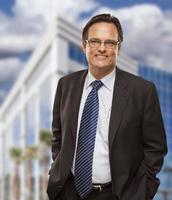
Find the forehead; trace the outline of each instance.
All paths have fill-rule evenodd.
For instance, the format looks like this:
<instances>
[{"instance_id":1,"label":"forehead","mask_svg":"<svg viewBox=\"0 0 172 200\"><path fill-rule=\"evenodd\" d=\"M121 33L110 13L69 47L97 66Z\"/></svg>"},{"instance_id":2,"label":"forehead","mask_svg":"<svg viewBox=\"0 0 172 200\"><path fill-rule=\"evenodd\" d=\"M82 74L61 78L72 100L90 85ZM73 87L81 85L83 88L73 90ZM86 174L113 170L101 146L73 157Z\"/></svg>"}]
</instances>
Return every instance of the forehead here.
<instances>
[{"instance_id":1,"label":"forehead","mask_svg":"<svg viewBox=\"0 0 172 200\"><path fill-rule=\"evenodd\" d=\"M112 23L103 22L100 22L96 23L90 26L90 27L88 31L88 38L93 37L100 37L117 38L118 36L118 32L116 26Z\"/></svg>"}]
</instances>

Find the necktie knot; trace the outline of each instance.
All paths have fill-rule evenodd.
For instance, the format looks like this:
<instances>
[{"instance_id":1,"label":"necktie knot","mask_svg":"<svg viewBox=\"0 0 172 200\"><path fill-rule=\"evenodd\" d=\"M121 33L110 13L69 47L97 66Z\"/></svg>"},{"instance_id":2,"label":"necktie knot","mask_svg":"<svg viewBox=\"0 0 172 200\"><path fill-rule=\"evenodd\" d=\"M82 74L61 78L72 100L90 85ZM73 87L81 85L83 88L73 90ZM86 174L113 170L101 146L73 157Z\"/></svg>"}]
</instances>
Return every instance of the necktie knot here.
<instances>
[{"instance_id":1,"label":"necktie knot","mask_svg":"<svg viewBox=\"0 0 172 200\"><path fill-rule=\"evenodd\" d=\"M99 90L103 85L102 81L100 80L96 80L92 82L91 85L93 88L94 89Z\"/></svg>"}]
</instances>

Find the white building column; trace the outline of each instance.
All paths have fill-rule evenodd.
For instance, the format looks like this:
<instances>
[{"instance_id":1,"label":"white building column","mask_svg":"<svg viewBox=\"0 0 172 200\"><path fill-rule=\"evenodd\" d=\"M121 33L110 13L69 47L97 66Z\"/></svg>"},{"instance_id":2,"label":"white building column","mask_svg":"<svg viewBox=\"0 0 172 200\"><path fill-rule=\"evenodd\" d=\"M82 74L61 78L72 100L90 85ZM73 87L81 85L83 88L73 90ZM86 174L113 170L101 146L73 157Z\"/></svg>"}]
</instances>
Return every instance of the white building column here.
<instances>
[{"instance_id":1,"label":"white building column","mask_svg":"<svg viewBox=\"0 0 172 200\"><path fill-rule=\"evenodd\" d=\"M0 199L4 199L3 196L4 198L3 194L4 182L3 178L4 180L3 171L3 149L2 145L3 141L3 137L2 133L3 135L2 128L2 123L0 118L0 170L1 168L0 173Z\"/></svg>"},{"instance_id":2,"label":"white building column","mask_svg":"<svg viewBox=\"0 0 172 200\"><path fill-rule=\"evenodd\" d=\"M26 128L26 123L25 106L25 90L24 85L21 89L21 112L20 116L21 122L21 144L20 144L22 149L24 150L25 146ZM25 165L24 160L21 164L20 169L20 184L21 182L20 187L20 200L25 200L25 182L26 178L25 177Z\"/></svg>"},{"instance_id":3,"label":"white building column","mask_svg":"<svg viewBox=\"0 0 172 200\"><path fill-rule=\"evenodd\" d=\"M38 200L41 198L39 198L40 196L40 171L39 162L39 158L35 160L34 163L34 170L35 186L35 198L33 199ZM35 102L36 106L35 104L36 114L36 128L35 126L36 132L35 130L36 134L36 144L38 147L39 149L39 138L40 124L39 115L40 117L39 112L40 114L39 106L40 108L39 103L39 88L37 88L37 91L35 95L36 100Z\"/></svg>"}]
</instances>

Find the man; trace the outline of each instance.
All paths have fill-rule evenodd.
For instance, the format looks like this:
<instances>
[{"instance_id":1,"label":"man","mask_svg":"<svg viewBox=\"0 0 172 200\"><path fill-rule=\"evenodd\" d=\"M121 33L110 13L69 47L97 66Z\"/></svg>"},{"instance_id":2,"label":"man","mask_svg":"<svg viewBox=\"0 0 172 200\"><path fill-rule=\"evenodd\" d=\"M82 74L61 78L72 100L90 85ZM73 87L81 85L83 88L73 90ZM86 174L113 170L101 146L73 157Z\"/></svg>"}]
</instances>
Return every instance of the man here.
<instances>
[{"instance_id":1,"label":"man","mask_svg":"<svg viewBox=\"0 0 172 200\"><path fill-rule=\"evenodd\" d=\"M141 78L123 71L116 67L116 64L123 37L122 29L119 20L109 14L102 14L94 17L87 23L83 30L83 49L88 62L88 70L83 70L64 77L59 80L54 103L52 129L53 133L52 148L53 165L50 171L50 176L48 186L49 200L147 200L153 198L159 186L159 179L155 177L162 167L164 157L167 152L166 138L156 90L153 84Z\"/></svg>"}]
</instances>

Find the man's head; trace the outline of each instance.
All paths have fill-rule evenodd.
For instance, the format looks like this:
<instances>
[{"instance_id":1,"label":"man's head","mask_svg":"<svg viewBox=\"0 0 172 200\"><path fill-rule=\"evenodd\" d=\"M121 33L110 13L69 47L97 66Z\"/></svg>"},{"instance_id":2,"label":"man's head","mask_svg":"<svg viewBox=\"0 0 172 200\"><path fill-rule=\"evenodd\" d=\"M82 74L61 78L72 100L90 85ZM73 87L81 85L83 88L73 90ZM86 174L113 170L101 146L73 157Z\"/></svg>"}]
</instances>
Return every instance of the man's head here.
<instances>
[{"instance_id":1,"label":"man's head","mask_svg":"<svg viewBox=\"0 0 172 200\"><path fill-rule=\"evenodd\" d=\"M115 25L117 29L118 33L119 49L121 46L121 44L123 40L123 32L119 19L109 14L100 14L98 15L97 15L91 18L87 23L83 29L82 34L82 38L83 44L88 38L89 29L93 24L98 23L104 22L108 23L111 23Z\"/></svg>"},{"instance_id":2,"label":"man's head","mask_svg":"<svg viewBox=\"0 0 172 200\"><path fill-rule=\"evenodd\" d=\"M90 71L96 78L101 78L108 74L113 70L116 65L117 60L121 43L123 40L123 34L121 26L119 20L115 17L114 17L109 14L103 14L95 16L94 16L86 25L83 30L82 38L83 40L83 49L86 55L87 60Z\"/></svg>"}]
</instances>

